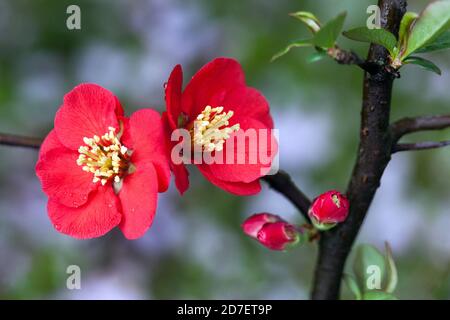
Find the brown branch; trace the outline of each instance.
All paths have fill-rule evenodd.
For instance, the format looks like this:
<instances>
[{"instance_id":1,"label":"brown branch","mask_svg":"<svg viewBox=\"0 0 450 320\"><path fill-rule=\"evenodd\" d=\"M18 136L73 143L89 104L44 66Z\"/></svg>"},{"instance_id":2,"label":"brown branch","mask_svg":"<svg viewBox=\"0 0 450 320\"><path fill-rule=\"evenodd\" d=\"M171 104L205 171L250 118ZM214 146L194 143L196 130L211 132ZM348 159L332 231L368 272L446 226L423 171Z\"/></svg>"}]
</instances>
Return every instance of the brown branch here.
<instances>
[{"instance_id":1,"label":"brown branch","mask_svg":"<svg viewBox=\"0 0 450 320\"><path fill-rule=\"evenodd\" d=\"M413 118L404 118L397 121L392 124L390 129L394 142L398 142L404 135L411 133L423 131L440 130L450 128L450 115L439 115L437 116L424 116Z\"/></svg>"},{"instance_id":2,"label":"brown branch","mask_svg":"<svg viewBox=\"0 0 450 320\"><path fill-rule=\"evenodd\" d=\"M42 143L42 139L38 138L28 137L15 135L0 133L0 145L17 146L31 148L38 149Z\"/></svg>"},{"instance_id":3,"label":"brown branch","mask_svg":"<svg viewBox=\"0 0 450 320\"><path fill-rule=\"evenodd\" d=\"M426 150L440 148L445 147L450 145L450 140L446 141L441 141L437 142L433 141L429 141L413 143L403 143L394 145L392 149L392 153L400 152L405 151L409 151Z\"/></svg>"},{"instance_id":4,"label":"brown branch","mask_svg":"<svg viewBox=\"0 0 450 320\"><path fill-rule=\"evenodd\" d=\"M270 187L282 194L289 200L293 203L295 207L299 210L305 219L310 222L308 214L308 210L311 204L310 200L294 183L289 175L285 171L280 170L277 174L273 175L268 175L262 178L264 180L268 183Z\"/></svg>"},{"instance_id":5,"label":"brown branch","mask_svg":"<svg viewBox=\"0 0 450 320\"><path fill-rule=\"evenodd\" d=\"M396 76L386 68L380 68L375 74L365 73L363 89L363 99L361 117L360 142L356 161L347 191L350 204L349 216L345 222L330 230L322 233L319 248L319 255L316 267L312 295L312 299L338 299L344 266L353 244L380 183L382 175L391 157L392 141L389 124L391 96L393 81ZM394 34L398 34L399 25L402 17L406 10L406 0L379 0L378 4L381 10L381 19L382 27ZM388 52L381 46L373 44L370 47L367 61L389 65Z\"/></svg>"},{"instance_id":6,"label":"brown branch","mask_svg":"<svg viewBox=\"0 0 450 320\"><path fill-rule=\"evenodd\" d=\"M338 63L344 65L355 65L359 67L370 74L374 74L381 68L378 64L373 62L367 61L358 56L355 52L351 51L347 51L337 46L334 48L330 48L327 53Z\"/></svg>"}]
</instances>

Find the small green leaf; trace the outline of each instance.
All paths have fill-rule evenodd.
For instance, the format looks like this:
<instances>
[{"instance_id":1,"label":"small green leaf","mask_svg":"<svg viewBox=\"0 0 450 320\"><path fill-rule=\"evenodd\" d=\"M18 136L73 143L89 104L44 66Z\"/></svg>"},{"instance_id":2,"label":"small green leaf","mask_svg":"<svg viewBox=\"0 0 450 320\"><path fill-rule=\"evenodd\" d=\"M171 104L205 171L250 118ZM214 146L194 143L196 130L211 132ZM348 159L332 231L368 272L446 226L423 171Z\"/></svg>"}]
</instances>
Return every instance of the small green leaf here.
<instances>
[{"instance_id":1,"label":"small green leaf","mask_svg":"<svg viewBox=\"0 0 450 320\"><path fill-rule=\"evenodd\" d=\"M355 295L355 299L357 300L361 300L362 298L362 293L355 279L351 274L345 273L344 274L344 282L351 292Z\"/></svg>"},{"instance_id":2,"label":"small green leaf","mask_svg":"<svg viewBox=\"0 0 450 320\"><path fill-rule=\"evenodd\" d=\"M415 23L410 33L408 40L406 51L403 53L402 58L403 59L435 39L449 28L450 20L450 1L436 1L429 4L421 14Z\"/></svg>"},{"instance_id":3,"label":"small green leaf","mask_svg":"<svg viewBox=\"0 0 450 320\"><path fill-rule=\"evenodd\" d=\"M343 27L346 15L346 12L343 12L336 17L325 24L316 34L313 39L313 43L318 47L325 48L329 48L334 47L336 41Z\"/></svg>"},{"instance_id":4,"label":"small green leaf","mask_svg":"<svg viewBox=\"0 0 450 320\"><path fill-rule=\"evenodd\" d=\"M415 56L409 56L402 62L405 64L414 64L418 65L427 70L435 73L439 75L443 74L442 73L439 67L436 65L431 61L421 57Z\"/></svg>"},{"instance_id":5,"label":"small green leaf","mask_svg":"<svg viewBox=\"0 0 450 320\"><path fill-rule=\"evenodd\" d=\"M433 63L432 61L416 56L409 56L402 62L405 64L415 64L420 66L429 71L431 71L439 75L441 75L442 74L440 68Z\"/></svg>"},{"instance_id":6,"label":"small green leaf","mask_svg":"<svg viewBox=\"0 0 450 320\"><path fill-rule=\"evenodd\" d=\"M289 15L301 21L306 24L309 29L310 29L312 33L317 33L320 29L321 24L320 22L315 15L309 12L301 11L297 11L299 12L290 13Z\"/></svg>"},{"instance_id":7,"label":"small green leaf","mask_svg":"<svg viewBox=\"0 0 450 320\"><path fill-rule=\"evenodd\" d=\"M385 242L385 255L387 266L387 280L385 288L385 292L389 293L393 293L395 291L398 281L398 277L397 270L394 259L393 260L392 252L391 248L388 242Z\"/></svg>"},{"instance_id":8,"label":"small green leaf","mask_svg":"<svg viewBox=\"0 0 450 320\"><path fill-rule=\"evenodd\" d=\"M363 292L374 290L381 290L384 286L386 275L386 263L384 255L375 247L367 244L362 244L357 248L353 266L354 273L359 287Z\"/></svg>"},{"instance_id":9,"label":"small green leaf","mask_svg":"<svg viewBox=\"0 0 450 320\"><path fill-rule=\"evenodd\" d=\"M307 58L307 62L309 63L313 63L321 60L328 56L327 52L325 51L317 51L313 53Z\"/></svg>"},{"instance_id":10,"label":"small green leaf","mask_svg":"<svg viewBox=\"0 0 450 320\"><path fill-rule=\"evenodd\" d=\"M299 47L308 47L313 45L311 39L306 39L302 40L299 40L290 44L282 50L274 55L271 59L271 63L272 62L288 53L292 48Z\"/></svg>"},{"instance_id":11,"label":"small green leaf","mask_svg":"<svg viewBox=\"0 0 450 320\"><path fill-rule=\"evenodd\" d=\"M380 45L386 48L392 56L394 56L395 50L397 44L397 40L395 36L387 30L381 29L369 29L366 27L360 27L358 28L352 29L344 32L343 34L348 38L357 41L373 43Z\"/></svg>"},{"instance_id":12,"label":"small green leaf","mask_svg":"<svg viewBox=\"0 0 450 320\"><path fill-rule=\"evenodd\" d=\"M414 12L406 12L401 21L399 32L399 46L406 46L406 42L409 35L410 29L411 31L411 26L418 16L418 14Z\"/></svg>"},{"instance_id":13,"label":"small green leaf","mask_svg":"<svg viewBox=\"0 0 450 320\"><path fill-rule=\"evenodd\" d=\"M364 292L362 299L365 300L398 300L394 295L381 291L370 291L365 293Z\"/></svg>"},{"instance_id":14,"label":"small green leaf","mask_svg":"<svg viewBox=\"0 0 450 320\"><path fill-rule=\"evenodd\" d=\"M450 48L450 30L447 31L443 33L433 41L429 43L415 51L417 53L422 53L435 51Z\"/></svg>"}]
</instances>

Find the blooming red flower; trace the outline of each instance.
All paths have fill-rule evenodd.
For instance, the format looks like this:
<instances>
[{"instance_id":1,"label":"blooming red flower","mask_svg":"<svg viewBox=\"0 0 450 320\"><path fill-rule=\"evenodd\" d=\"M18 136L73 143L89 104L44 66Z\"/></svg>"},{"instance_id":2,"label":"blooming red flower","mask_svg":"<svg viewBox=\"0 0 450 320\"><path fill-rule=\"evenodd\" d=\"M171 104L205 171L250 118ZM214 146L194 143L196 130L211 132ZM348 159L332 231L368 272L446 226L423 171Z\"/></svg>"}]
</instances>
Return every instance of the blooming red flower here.
<instances>
[{"instance_id":1,"label":"blooming red flower","mask_svg":"<svg viewBox=\"0 0 450 320\"><path fill-rule=\"evenodd\" d=\"M120 102L111 92L95 84L80 84L65 96L63 103L55 117L54 128L47 136L41 147L36 168L37 175L41 182L43 190L48 196L48 215L57 231L78 238L90 238L102 236L116 226L120 228L127 239L134 239L143 235L152 223L157 203L157 193L165 191L168 187L170 176L167 155L163 140L163 126L159 113L150 109L143 109L134 113L130 118L124 117Z\"/></svg>"},{"instance_id":2,"label":"blooming red flower","mask_svg":"<svg viewBox=\"0 0 450 320\"><path fill-rule=\"evenodd\" d=\"M349 202L347 198L339 192L335 190L331 190L324 193L317 197L313 202L310 208L308 213L313 223L318 229L325 230L329 229L337 224L337 223L342 222L347 218L349 210Z\"/></svg>"},{"instance_id":3,"label":"blooming red flower","mask_svg":"<svg viewBox=\"0 0 450 320\"><path fill-rule=\"evenodd\" d=\"M162 115L165 122L168 144L173 148L176 143L171 141L171 134L178 129L186 129L192 133L190 142L193 148L212 155L227 155L231 153L234 161L228 161L221 163L194 163L205 177L213 184L231 193L239 195L249 195L258 193L261 189L259 179L270 171L271 163L277 151L277 146L272 132L273 124L266 99L256 90L246 86L243 71L239 63L235 60L227 58L217 58L204 66L193 77L183 92L182 89L182 69L179 64L173 69L166 86L166 100L167 112ZM174 173L176 185L181 194L185 192L189 185L188 173L184 163L175 163L171 161L171 169ZM267 133L265 137L257 136L255 144L247 143L240 149L237 143L229 143L252 129L259 132L263 130ZM258 155L256 163L249 161L250 157L264 152L268 159L268 163L264 163ZM235 161L239 157L243 157L245 161ZM261 145L265 145L265 150L261 151ZM193 153L187 157L193 157Z\"/></svg>"}]
</instances>

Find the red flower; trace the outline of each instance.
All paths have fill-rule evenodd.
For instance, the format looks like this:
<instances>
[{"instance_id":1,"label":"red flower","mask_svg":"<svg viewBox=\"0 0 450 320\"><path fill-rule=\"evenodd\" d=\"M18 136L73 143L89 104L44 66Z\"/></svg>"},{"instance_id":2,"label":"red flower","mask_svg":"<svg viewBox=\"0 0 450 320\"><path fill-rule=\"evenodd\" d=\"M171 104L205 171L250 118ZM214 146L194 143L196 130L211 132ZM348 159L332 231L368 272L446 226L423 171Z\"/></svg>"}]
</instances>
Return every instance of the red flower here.
<instances>
[{"instance_id":1,"label":"red flower","mask_svg":"<svg viewBox=\"0 0 450 320\"><path fill-rule=\"evenodd\" d=\"M335 190L331 190L318 196L313 202L310 208L308 213L313 223L318 229L325 230L329 229L337 224L337 223L342 222L347 218L349 209L349 203L347 198L339 192Z\"/></svg>"},{"instance_id":2,"label":"red flower","mask_svg":"<svg viewBox=\"0 0 450 320\"><path fill-rule=\"evenodd\" d=\"M277 250L282 251L286 249L290 246L294 246L296 244L300 241L300 233L296 230L295 226L283 221L278 222L265 224L257 234L257 238L260 243L266 247L272 250Z\"/></svg>"},{"instance_id":3,"label":"red flower","mask_svg":"<svg viewBox=\"0 0 450 320\"><path fill-rule=\"evenodd\" d=\"M213 184L231 193L239 195L249 195L258 193L261 189L259 178L267 174L277 150L275 139L271 131L273 124L266 99L256 90L246 86L243 71L239 63L233 59L225 58L219 58L210 62L194 75L184 91L182 91L182 69L179 64L173 69L166 86L166 100L167 112L162 115L165 122L168 143L172 149L178 142L171 142L171 134L178 129L186 129L192 133L189 143L193 146L193 150L199 150L204 153L222 157L231 153L233 160L221 163L195 163L202 174ZM184 163L174 163L172 157L171 168L174 174L176 185L181 194L185 192L189 186L188 173ZM236 143L230 143L246 133L248 129L265 130L267 136L258 135L254 142L258 143L246 143L243 148ZM268 159L267 163L262 162L260 156L263 152ZM250 157L259 154L256 162L251 162ZM235 161L239 157L243 157L245 161ZM261 151L261 145L265 145L266 150ZM186 156L192 159L194 152Z\"/></svg>"},{"instance_id":4,"label":"red flower","mask_svg":"<svg viewBox=\"0 0 450 320\"><path fill-rule=\"evenodd\" d=\"M302 241L306 241L307 237L302 228L297 228L293 225L285 221L279 216L268 213L259 213L247 218L242 225L244 233L256 240L266 247L272 250L285 250L288 246L292 246Z\"/></svg>"},{"instance_id":5,"label":"red flower","mask_svg":"<svg viewBox=\"0 0 450 320\"><path fill-rule=\"evenodd\" d=\"M261 230L264 225L268 223L272 223L280 221L283 221L280 217L269 213L258 213L260 214L255 214L250 217L244 221L243 225L242 223L242 228L245 234L255 239L257 239L258 232Z\"/></svg>"},{"instance_id":6,"label":"red flower","mask_svg":"<svg viewBox=\"0 0 450 320\"><path fill-rule=\"evenodd\" d=\"M163 127L159 113L150 109L144 109L136 112L129 118L123 117L123 110L117 98L109 91L95 84L81 84L66 95L63 104L55 115L54 128L47 136L41 147L36 169L36 173L42 184L43 191L48 195L48 214L55 228L62 233L78 238L90 238L102 236L116 226L120 228L127 239L140 238L152 224L157 202L157 193L165 191L168 187L170 176L167 156L163 141Z\"/></svg>"}]
</instances>

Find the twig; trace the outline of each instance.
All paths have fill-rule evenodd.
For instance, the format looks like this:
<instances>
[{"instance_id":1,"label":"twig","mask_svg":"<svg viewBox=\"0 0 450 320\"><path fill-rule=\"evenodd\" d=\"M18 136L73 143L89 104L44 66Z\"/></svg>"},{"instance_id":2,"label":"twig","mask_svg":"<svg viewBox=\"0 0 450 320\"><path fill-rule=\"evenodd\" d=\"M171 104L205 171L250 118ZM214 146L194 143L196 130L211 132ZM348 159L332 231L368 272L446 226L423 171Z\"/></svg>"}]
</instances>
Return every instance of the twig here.
<instances>
[{"instance_id":1,"label":"twig","mask_svg":"<svg viewBox=\"0 0 450 320\"><path fill-rule=\"evenodd\" d=\"M390 129L392 137L394 142L398 142L404 135L415 132L435 130L440 130L450 128L450 115L439 115L435 116L424 116L413 118L404 118L397 121L392 124Z\"/></svg>"},{"instance_id":2,"label":"twig","mask_svg":"<svg viewBox=\"0 0 450 320\"><path fill-rule=\"evenodd\" d=\"M442 141L438 142L433 141L429 141L414 143L403 143L394 145L392 149L392 153L407 151L424 150L440 148L445 147L450 145L450 140L446 141Z\"/></svg>"},{"instance_id":3,"label":"twig","mask_svg":"<svg viewBox=\"0 0 450 320\"><path fill-rule=\"evenodd\" d=\"M294 183L289 175L285 171L280 170L277 174L273 175L269 175L262 178L264 180L270 185L270 187L282 194L289 200L293 203L295 207L299 210L305 219L310 222L308 214L308 210L311 204L310 200Z\"/></svg>"},{"instance_id":4,"label":"twig","mask_svg":"<svg viewBox=\"0 0 450 320\"><path fill-rule=\"evenodd\" d=\"M365 60L358 56L355 52L351 51L347 51L336 46L335 48L329 48L328 53L337 63L345 65L355 65L359 67L370 74L374 74L381 68L378 64Z\"/></svg>"},{"instance_id":5,"label":"twig","mask_svg":"<svg viewBox=\"0 0 450 320\"><path fill-rule=\"evenodd\" d=\"M38 149L42 143L42 139L38 138L28 137L15 135L0 133L0 145L16 146L23 147Z\"/></svg>"}]
</instances>

